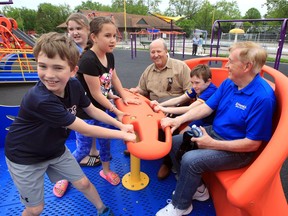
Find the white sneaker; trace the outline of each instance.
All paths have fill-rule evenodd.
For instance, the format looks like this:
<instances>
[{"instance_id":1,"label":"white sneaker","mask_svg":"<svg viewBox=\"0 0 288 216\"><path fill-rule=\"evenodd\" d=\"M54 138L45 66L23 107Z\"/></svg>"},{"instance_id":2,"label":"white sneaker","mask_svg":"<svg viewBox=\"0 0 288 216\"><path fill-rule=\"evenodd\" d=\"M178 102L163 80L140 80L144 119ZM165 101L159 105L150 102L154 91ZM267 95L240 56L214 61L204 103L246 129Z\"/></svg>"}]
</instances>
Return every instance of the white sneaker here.
<instances>
[{"instance_id":1,"label":"white sneaker","mask_svg":"<svg viewBox=\"0 0 288 216\"><path fill-rule=\"evenodd\" d=\"M203 201L205 201L209 199L210 197L209 192L207 188L203 183L202 185L198 187L196 192L195 193L192 198L192 200ZM172 195L174 195L175 191L174 192L173 190Z\"/></svg>"},{"instance_id":2,"label":"white sneaker","mask_svg":"<svg viewBox=\"0 0 288 216\"><path fill-rule=\"evenodd\" d=\"M191 212L193 208L192 203L187 209L183 210L177 209L176 206L175 208L171 202L163 208L159 210L156 214L156 216L178 216L187 215Z\"/></svg>"},{"instance_id":3,"label":"white sneaker","mask_svg":"<svg viewBox=\"0 0 288 216\"><path fill-rule=\"evenodd\" d=\"M208 200L210 197L209 192L207 188L203 183L202 185L198 187L196 192L195 193L192 198L193 200L204 201Z\"/></svg>"}]
</instances>

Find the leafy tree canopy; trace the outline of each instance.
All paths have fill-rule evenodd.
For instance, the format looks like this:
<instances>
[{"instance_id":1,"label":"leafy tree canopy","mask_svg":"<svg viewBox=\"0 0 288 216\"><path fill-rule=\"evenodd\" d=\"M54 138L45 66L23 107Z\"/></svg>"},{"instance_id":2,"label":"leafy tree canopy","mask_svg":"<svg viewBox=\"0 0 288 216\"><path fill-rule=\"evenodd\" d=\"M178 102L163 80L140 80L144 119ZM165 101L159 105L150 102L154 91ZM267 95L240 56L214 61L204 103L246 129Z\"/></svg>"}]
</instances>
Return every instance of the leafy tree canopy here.
<instances>
[{"instance_id":1,"label":"leafy tree canopy","mask_svg":"<svg viewBox=\"0 0 288 216\"><path fill-rule=\"evenodd\" d=\"M201 29L211 32L212 23L216 20L250 19L257 19L261 18L260 12L255 8L250 8L242 18L238 5L236 1L220 0L213 4L211 4L209 0L169 0L169 5L163 15L174 16L184 15L187 18L177 22L176 25L183 28L189 37L189 35L193 29ZM81 3L73 9L66 5L55 6L49 3L39 4L37 10L28 9L24 7L20 8L14 8L13 5L5 6L1 9L0 13L13 18L17 21L19 28L25 31L34 30L38 33L42 33L52 31L64 31L56 27L60 24L63 23L72 12L80 9L85 10L92 10L103 11L120 12L124 11L124 0L112 0L111 5L105 5L101 3L90 0L85 1L81 1ZM126 0L125 3L126 13L132 14L147 15L151 12L160 12L159 4L160 4L162 0ZM266 18L277 18L288 17L288 4L287 0L266 0L265 6L267 6L268 12L263 16ZM220 25L224 32L229 31L229 29L233 27L233 23L224 23ZM258 24L246 23L245 25L251 26ZM162 12L165 8L160 8ZM279 25L279 23L274 23L275 25Z\"/></svg>"}]
</instances>

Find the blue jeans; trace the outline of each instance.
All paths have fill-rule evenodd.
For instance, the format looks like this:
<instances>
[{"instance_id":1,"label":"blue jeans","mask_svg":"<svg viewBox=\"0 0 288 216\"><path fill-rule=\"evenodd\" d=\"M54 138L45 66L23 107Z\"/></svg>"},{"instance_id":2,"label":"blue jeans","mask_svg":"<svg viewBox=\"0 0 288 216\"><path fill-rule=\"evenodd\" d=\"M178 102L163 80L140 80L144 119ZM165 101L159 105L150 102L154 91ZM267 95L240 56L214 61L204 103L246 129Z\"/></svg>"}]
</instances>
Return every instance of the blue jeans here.
<instances>
[{"instance_id":1,"label":"blue jeans","mask_svg":"<svg viewBox=\"0 0 288 216\"><path fill-rule=\"evenodd\" d=\"M174 136L172 141L173 145L170 155L173 161L173 163L178 172L179 176L176 186L175 192L172 198L172 204L177 208L182 210L186 209L190 206L192 202L192 198L197 189L202 183L201 175L203 172L212 171L212 172L217 171L235 169L243 167L249 164L253 158L255 152L233 152L217 150L206 149L202 149L192 150L185 153L182 158L181 162L181 166L175 158L176 153L179 148L181 144L183 139L183 135L179 134ZM213 138L219 140L224 140L212 130L212 126L205 127L208 134Z\"/></svg>"},{"instance_id":2,"label":"blue jeans","mask_svg":"<svg viewBox=\"0 0 288 216\"><path fill-rule=\"evenodd\" d=\"M79 163L85 156L89 155L90 150L92 146L93 138L91 137L87 137L75 131L76 141L76 149L72 154ZM99 141L100 149L100 158L102 162L105 162L110 161L111 157L110 150L110 139L97 138L98 143ZM95 125L107 128L111 128L109 127L111 126L104 123L97 120L92 119L86 120L88 119L83 120L90 125Z\"/></svg>"}]
</instances>

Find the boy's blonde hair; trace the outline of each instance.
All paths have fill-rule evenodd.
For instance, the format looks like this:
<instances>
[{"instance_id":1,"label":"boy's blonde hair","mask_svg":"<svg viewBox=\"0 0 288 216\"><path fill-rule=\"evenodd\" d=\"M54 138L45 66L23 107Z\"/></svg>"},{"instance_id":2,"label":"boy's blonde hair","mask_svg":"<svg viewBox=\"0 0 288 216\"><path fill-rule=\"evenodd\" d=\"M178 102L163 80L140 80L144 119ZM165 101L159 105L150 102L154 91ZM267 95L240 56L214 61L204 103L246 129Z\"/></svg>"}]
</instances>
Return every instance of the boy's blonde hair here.
<instances>
[{"instance_id":1,"label":"boy's blonde hair","mask_svg":"<svg viewBox=\"0 0 288 216\"><path fill-rule=\"evenodd\" d=\"M73 40L69 37L64 34L55 32L49 32L51 33L44 34L38 39L33 49L33 53L35 57L36 61L38 61L38 57L40 52L46 54L48 58L54 58L57 54L63 60L67 61L71 69L71 71L75 68L79 59L79 52Z\"/></svg>"}]
</instances>

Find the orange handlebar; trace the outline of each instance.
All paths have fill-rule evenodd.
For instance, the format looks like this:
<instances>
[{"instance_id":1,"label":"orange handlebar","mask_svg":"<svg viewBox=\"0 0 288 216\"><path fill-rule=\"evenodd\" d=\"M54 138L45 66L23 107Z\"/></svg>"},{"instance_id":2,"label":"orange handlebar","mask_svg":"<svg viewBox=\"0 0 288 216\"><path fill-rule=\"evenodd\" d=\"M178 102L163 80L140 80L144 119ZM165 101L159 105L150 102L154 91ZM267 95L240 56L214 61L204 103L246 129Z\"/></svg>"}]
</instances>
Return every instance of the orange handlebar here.
<instances>
[{"instance_id":1,"label":"orange handlebar","mask_svg":"<svg viewBox=\"0 0 288 216\"><path fill-rule=\"evenodd\" d=\"M172 142L172 135L169 127L165 128L165 141L159 141L158 136L158 132L160 128L160 120L165 117L164 112L154 112L149 104L150 100L143 96L138 94L134 94L126 90L128 97L137 97L142 103L138 105L134 104L125 105L121 99L116 99L115 102L117 108L123 112L130 114L129 116L124 116L122 122L125 124L133 124L136 135L137 133L138 141L135 143L131 142L127 142L127 147L130 153L138 158L148 160L152 160L161 158L169 153L171 148Z\"/></svg>"}]
</instances>

